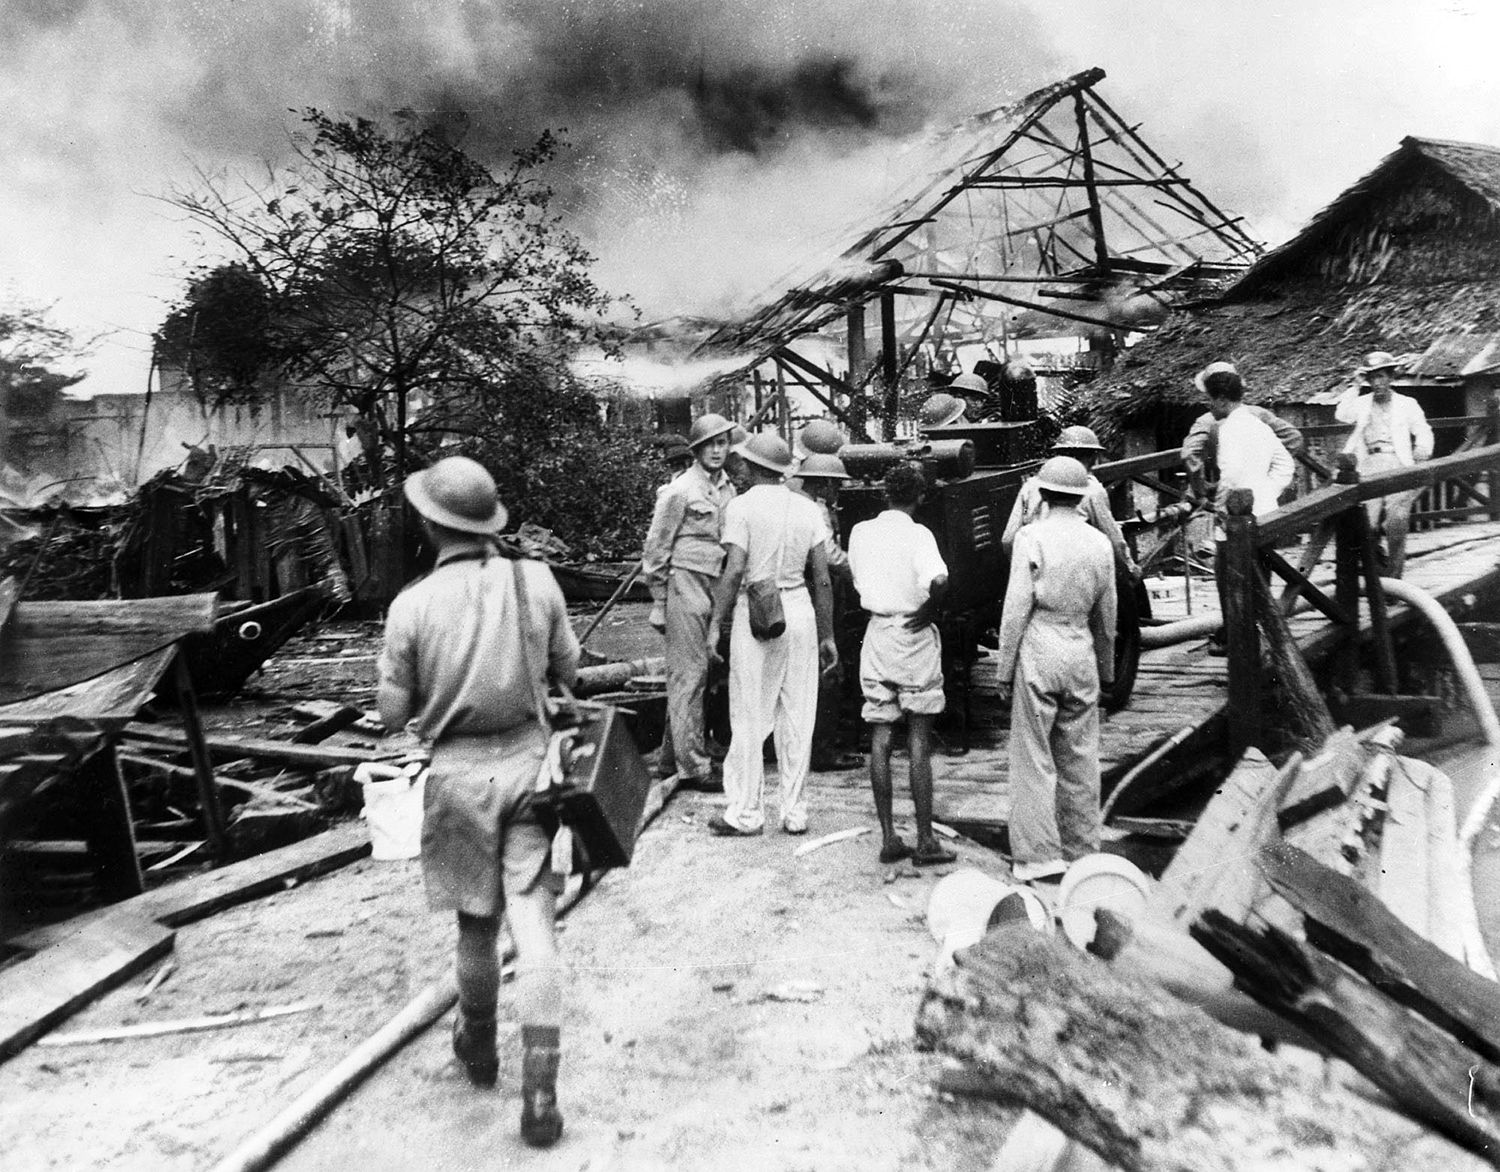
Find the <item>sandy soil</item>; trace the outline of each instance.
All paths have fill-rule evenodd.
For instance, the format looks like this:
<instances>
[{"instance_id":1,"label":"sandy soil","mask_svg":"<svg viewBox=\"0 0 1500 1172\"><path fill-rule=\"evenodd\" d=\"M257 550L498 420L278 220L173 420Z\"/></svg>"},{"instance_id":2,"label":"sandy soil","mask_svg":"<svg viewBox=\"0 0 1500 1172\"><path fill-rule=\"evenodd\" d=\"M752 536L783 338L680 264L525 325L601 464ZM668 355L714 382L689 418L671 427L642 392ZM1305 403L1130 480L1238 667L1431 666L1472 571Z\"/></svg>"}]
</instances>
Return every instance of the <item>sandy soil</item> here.
<instances>
[{"instance_id":1,"label":"sandy soil","mask_svg":"<svg viewBox=\"0 0 1500 1172\"><path fill-rule=\"evenodd\" d=\"M887 884L868 835L795 859L795 840L781 835L733 842L711 839L702 826L714 808L700 795L678 795L643 840L634 866L610 876L567 917L562 940L570 968L561 1095L569 1125L560 1148L535 1154L515 1140L519 1047L513 1030L502 1036L502 1085L491 1093L470 1088L452 1061L445 1021L405 1049L283 1162L286 1168L475 1168L978 1169L986 1167L1006 1118L995 1109L940 1101L931 1090L936 1060L912 1050L912 1019L934 950L921 915L934 876L909 871ZM178 931L173 977L143 1002L144 975L69 1021L67 1031L317 1001L316 1012L210 1033L29 1050L0 1069L0 1131L6 1168L199 1168L212 1164L441 974L451 961L448 919L425 911L416 862L366 862Z\"/></svg>"},{"instance_id":2,"label":"sandy soil","mask_svg":"<svg viewBox=\"0 0 1500 1172\"><path fill-rule=\"evenodd\" d=\"M447 1018L396 1055L281 1162L286 1169L536 1168L565 1170L725 1169L977 1172L988 1169L1015 1113L934 1091L938 1059L914 1050L911 1024L936 953L923 919L929 891L942 874L877 864L873 814L813 805L811 837L859 825L873 832L796 858L802 840L778 834L748 840L718 841L705 831L715 798L679 793L642 839L634 866L612 874L567 916L561 940L569 968L560 1094L568 1129L556 1150L534 1153L517 1140L519 1044L513 1027L502 1034L502 1084L492 1092L470 1088L451 1057ZM214 1032L28 1050L0 1068L0 1168L198 1169L210 1167L449 969L451 922L425 910L417 862L365 862L178 930L174 974L147 998L145 973L76 1016L57 1032L316 1002L315 1011ZM240 700L211 714L211 723L274 736L292 700L313 696L370 702L373 628L335 627L294 643ZM1004 877L1005 861L977 845L961 843L961 863ZM645 643L624 621L610 636L622 654ZM1487 839L1480 869L1500 872L1500 838Z\"/></svg>"}]
</instances>

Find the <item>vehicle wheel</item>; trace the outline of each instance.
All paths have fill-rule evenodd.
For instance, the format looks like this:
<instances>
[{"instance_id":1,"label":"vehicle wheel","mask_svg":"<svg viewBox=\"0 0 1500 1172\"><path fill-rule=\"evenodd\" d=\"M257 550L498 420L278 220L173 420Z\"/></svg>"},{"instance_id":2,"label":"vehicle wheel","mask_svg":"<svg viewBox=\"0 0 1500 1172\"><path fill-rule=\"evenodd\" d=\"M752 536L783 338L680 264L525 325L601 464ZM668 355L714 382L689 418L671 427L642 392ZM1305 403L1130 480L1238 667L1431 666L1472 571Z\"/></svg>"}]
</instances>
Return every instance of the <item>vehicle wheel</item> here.
<instances>
[{"instance_id":1,"label":"vehicle wheel","mask_svg":"<svg viewBox=\"0 0 1500 1172\"><path fill-rule=\"evenodd\" d=\"M1150 617L1149 597L1142 581L1117 561L1116 570L1117 622L1114 652L1114 681L1109 687L1101 688L1101 704L1106 711L1115 712L1125 707L1131 697L1136 679L1141 652L1141 623Z\"/></svg>"}]
</instances>

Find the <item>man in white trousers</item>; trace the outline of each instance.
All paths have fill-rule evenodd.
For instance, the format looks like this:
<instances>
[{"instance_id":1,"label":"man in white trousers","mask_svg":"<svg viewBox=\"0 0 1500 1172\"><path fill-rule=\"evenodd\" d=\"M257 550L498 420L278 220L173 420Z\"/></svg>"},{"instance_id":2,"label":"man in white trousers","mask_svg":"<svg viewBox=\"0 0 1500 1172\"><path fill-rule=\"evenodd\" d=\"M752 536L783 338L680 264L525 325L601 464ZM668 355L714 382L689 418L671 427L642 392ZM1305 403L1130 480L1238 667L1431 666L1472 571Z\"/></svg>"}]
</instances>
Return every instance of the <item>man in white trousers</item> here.
<instances>
[{"instance_id":1,"label":"man in white trousers","mask_svg":"<svg viewBox=\"0 0 1500 1172\"><path fill-rule=\"evenodd\" d=\"M795 469L789 445L773 434L751 435L737 450L747 465L753 485L726 506L723 537L728 558L717 586L706 643L709 655L716 659L721 628L733 615L730 639L730 703L731 741L722 772L727 807L709 823L713 833L722 836L754 836L764 833L764 739L773 734L780 778L780 818L784 832L803 835L808 828L804 791L810 763L820 667L830 671L837 663L826 552L828 528L816 503L782 483ZM778 637L762 639L752 633L745 591L751 583L774 580L785 619L785 629Z\"/></svg>"},{"instance_id":2,"label":"man in white trousers","mask_svg":"<svg viewBox=\"0 0 1500 1172\"><path fill-rule=\"evenodd\" d=\"M1343 451L1354 454L1360 476L1396 468L1408 467L1431 458L1435 438L1422 408L1414 398L1393 392L1393 379L1400 362L1389 352L1370 352L1358 372L1359 380L1342 395L1334 410L1336 420L1355 425ZM1371 499L1365 504L1372 529L1385 538L1385 574L1398 578L1403 575L1406 543L1412 506L1419 490L1414 489Z\"/></svg>"}]
</instances>

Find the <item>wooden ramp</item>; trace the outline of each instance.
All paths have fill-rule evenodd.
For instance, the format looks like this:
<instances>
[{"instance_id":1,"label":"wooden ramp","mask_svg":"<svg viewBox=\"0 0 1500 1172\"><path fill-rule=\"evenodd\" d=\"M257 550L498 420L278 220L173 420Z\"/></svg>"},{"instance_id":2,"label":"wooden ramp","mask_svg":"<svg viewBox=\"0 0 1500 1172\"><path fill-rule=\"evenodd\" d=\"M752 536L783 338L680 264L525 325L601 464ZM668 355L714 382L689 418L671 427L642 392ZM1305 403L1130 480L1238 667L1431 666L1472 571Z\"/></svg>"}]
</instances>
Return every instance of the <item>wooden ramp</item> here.
<instances>
[{"instance_id":1,"label":"wooden ramp","mask_svg":"<svg viewBox=\"0 0 1500 1172\"><path fill-rule=\"evenodd\" d=\"M1132 701L1123 711L1105 717L1101 725L1101 769L1131 766L1186 726L1200 728L1222 712L1226 702L1227 660L1208 655L1202 639L1144 653ZM971 749L966 755L950 756L940 747L934 757L935 813L939 821L1002 825L1009 815L1008 715L1000 711L995 691L994 661L991 657L976 664ZM1468 611L1500 597L1500 523L1489 522L1442 528L1410 535L1405 579L1437 597L1451 611ZM872 812L867 776L863 771L813 774L809 790L816 806L857 815ZM1291 620L1293 635L1315 661L1333 645L1335 630L1317 611L1303 611ZM909 819L913 813L905 779L905 759L893 762L897 817ZM1199 577L1193 583L1194 614L1217 610L1212 580ZM1158 618L1183 618L1182 602L1156 608ZM1332 579L1331 554L1313 576L1314 581ZM1393 626L1412 620L1401 605L1391 606Z\"/></svg>"}]
</instances>

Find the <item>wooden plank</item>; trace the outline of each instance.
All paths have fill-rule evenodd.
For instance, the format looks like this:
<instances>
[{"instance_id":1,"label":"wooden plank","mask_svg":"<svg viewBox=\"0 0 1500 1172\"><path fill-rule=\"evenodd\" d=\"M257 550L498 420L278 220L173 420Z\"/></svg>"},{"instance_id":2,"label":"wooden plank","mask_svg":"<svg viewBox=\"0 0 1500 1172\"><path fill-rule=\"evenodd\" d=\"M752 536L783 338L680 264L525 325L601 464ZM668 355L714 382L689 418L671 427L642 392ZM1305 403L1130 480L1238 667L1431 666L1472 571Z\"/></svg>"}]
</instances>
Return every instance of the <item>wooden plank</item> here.
<instances>
[{"instance_id":1,"label":"wooden plank","mask_svg":"<svg viewBox=\"0 0 1500 1172\"><path fill-rule=\"evenodd\" d=\"M119 910L104 916L59 945L0 970L0 1061L8 1059L73 1012L141 971L172 949L175 932L140 914Z\"/></svg>"},{"instance_id":2,"label":"wooden plank","mask_svg":"<svg viewBox=\"0 0 1500 1172\"><path fill-rule=\"evenodd\" d=\"M126 912L174 927L204 918L222 910L328 872L368 856L370 848L367 829L360 822L342 825L287 846L153 890L107 909L101 909L61 924L36 929L8 942L29 951L40 951L72 937L106 915Z\"/></svg>"},{"instance_id":3,"label":"wooden plank","mask_svg":"<svg viewBox=\"0 0 1500 1172\"><path fill-rule=\"evenodd\" d=\"M1273 889L1307 917L1308 942L1354 969L1406 1006L1415 1009L1492 1062L1500 1062L1500 984L1474 973L1459 957L1413 931L1365 886L1324 866L1296 848L1282 843L1262 849L1257 862Z\"/></svg>"},{"instance_id":4,"label":"wooden plank","mask_svg":"<svg viewBox=\"0 0 1500 1172\"><path fill-rule=\"evenodd\" d=\"M1394 754L1387 754L1385 763L1389 769L1385 799L1390 809L1382 830L1379 852L1380 866L1376 892L1395 917L1419 935L1425 937L1429 930L1431 866L1428 851L1427 812L1426 795L1399 764L1394 764Z\"/></svg>"},{"instance_id":5,"label":"wooden plank","mask_svg":"<svg viewBox=\"0 0 1500 1172\"><path fill-rule=\"evenodd\" d=\"M1295 770L1287 768L1279 770L1257 749L1251 748L1245 754L1215 794L1152 893L1148 906L1157 917L1184 927L1206 907L1216 907L1233 916L1248 909L1261 880L1253 862L1254 853L1275 828L1274 814Z\"/></svg>"},{"instance_id":6,"label":"wooden plank","mask_svg":"<svg viewBox=\"0 0 1500 1172\"><path fill-rule=\"evenodd\" d=\"M1328 738L1316 755L1304 760L1281 802L1277 817L1283 831L1307 820L1321 811L1340 804L1348 798L1367 759L1367 752L1349 727L1345 726Z\"/></svg>"},{"instance_id":7,"label":"wooden plank","mask_svg":"<svg viewBox=\"0 0 1500 1172\"><path fill-rule=\"evenodd\" d=\"M211 633L217 616L217 593L117 600L75 601L24 601L16 603L12 617L17 632L29 638L44 639L72 638L106 638L116 636L175 639L189 633Z\"/></svg>"},{"instance_id":8,"label":"wooden plank","mask_svg":"<svg viewBox=\"0 0 1500 1172\"><path fill-rule=\"evenodd\" d=\"M399 754L388 750L369 750L340 746L295 744L290 742L264 739L238 739L222 736L207 736L203 739L210 754L215 760L230 760L246 757L277 762L293 766L317 769L391 759ZM189 742L186 732L165 726L136 723L126 729L126 739L187 748Z\"/></svg>"},{"instance_id":9,"label":"wooden plank","mask_svg":"<svg viewBox=\"0 0 1500 1172\"><path fill-rule=\"evenodd\" d=\"M31 681L9 688L0 685L0 725L32 725L61 716L77 717L100 725L107 730L114 730L131 720L153 692L175 653L175 644L167 644L138 658L91 677L56 689L42 690Z\"/></svg>"},{"instance_id":10,"label":"wooden plank","mask_svg":"<svg viewBox=\"0 0 1500 1172\"><path fill-rule=\"evenodd\" d=\"M1500 1151L1500 1119L1497 1115L1500 1071L1425 1018L1410 1012L1390 997L1312 947L1275 928L1258 931L1239 925L1211 910L1192 928L1192 935L1236 974L1237 983L1258 1000L1284 1013L1352 1065L1409 1112L1433 1125L1456 1141L1480 1153Z\"/></svg>"}]
</instances>

